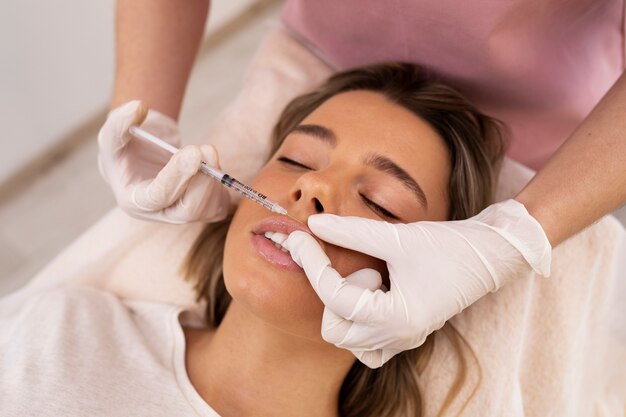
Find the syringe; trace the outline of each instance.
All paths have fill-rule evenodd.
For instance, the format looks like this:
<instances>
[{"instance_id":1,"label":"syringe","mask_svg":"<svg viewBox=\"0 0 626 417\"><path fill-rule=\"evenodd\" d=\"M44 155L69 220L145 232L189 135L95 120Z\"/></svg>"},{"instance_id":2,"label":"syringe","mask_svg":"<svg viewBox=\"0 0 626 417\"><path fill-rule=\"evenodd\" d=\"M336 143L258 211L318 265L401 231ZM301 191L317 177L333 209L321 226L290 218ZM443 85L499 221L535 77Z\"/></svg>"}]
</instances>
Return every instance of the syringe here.
<instances>
[{"instance_id":1,"label":"syringe","mask_svg":"<svg viewBox=\"0 0 626 417\"><path fill-rule=\"evenodd\" d=\"M272 212L288 215L287 210L274 201L270 199L265 195L242 183L229 175L209 166L203 161L201 161L200 170L204 173L218 180L223 184L234 189L248 198L264 207ZM144 130L133 125L129 130L131 134L149 141L174 155L179 149Z\"/></svg>"}]
</instances>

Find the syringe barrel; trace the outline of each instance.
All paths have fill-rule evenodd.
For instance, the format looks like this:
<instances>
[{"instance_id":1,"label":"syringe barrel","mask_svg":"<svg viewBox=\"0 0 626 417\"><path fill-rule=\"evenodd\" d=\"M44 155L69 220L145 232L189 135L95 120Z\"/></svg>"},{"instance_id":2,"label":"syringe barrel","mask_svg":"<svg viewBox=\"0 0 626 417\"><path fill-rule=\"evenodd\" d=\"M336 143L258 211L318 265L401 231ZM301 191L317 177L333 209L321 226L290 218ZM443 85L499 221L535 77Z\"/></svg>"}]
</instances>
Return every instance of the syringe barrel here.
<instances>
[{"instance_id":1,"label":"syringe barrel","mask_svg":"<svg viewBox=\"0 0 626 417\"><path fill-rule=\"evenodd\" d=\"M271 211L276 203L271 200L265 195L244 184L232 177L225 173L221 180L222 183L238 191L245 196L254 201L262 205L266 208Z\"/></svg>"},{"instance_id":2,"label":"syringe barrel","mask_svg":"<svg viewBox=\"0 0 626 417\"><path fill-rule=\"evenodd\" d=\"M282 214L287 214L287 211L278 204L263 194L258 192L252 188L240 182L234 178L210 166L201 160L200 170L206 174L220 181L229 187L233 188L245 196L261 205L270 211ZM149 141L173 154L179 150L170 144L136 126L133 126L128 129L131 134Z\"/></svg>"}]
</instances>

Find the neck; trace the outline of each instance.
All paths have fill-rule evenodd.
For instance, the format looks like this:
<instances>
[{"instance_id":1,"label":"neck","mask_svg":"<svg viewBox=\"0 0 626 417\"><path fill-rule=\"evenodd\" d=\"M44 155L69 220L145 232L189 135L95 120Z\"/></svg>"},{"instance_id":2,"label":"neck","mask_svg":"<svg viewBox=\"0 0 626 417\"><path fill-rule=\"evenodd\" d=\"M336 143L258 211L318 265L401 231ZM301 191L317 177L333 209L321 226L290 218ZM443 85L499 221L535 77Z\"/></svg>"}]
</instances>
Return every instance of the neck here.
<instances>
[{"instance_id":1,"label":"neck","mask_svg":"<svg viewBox=\"0 0 626 417\"><path fill-rule=\"evenodd\" d=\"M232 301L227 313L217 330L213 332L200 332L188 331L187 366L190 379L198 392L223 417L235 416L337 416L339 390L344 379L354 361L354 357L349 353L326 343L313 341L289 334L264 322Z\"/></svg>"}]
</instances>

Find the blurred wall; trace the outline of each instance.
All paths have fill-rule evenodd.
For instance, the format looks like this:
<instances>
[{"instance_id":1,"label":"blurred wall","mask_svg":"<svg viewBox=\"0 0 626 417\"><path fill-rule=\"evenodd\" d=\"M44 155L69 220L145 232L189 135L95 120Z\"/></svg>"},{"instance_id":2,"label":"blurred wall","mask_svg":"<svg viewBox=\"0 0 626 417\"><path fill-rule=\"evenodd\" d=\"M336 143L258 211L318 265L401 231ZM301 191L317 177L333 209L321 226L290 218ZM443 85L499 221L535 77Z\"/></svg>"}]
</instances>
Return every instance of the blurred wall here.
<instances>
[{"instance_id":1,"label":"blurred wall","mask_svg":"<svg viewBox=\"0 0 626 417\"><path fill-rule=\"evenodd\" d=\"M107 109L113 81L114 61L114 0L60 0L35 2L14 0L3 0L0 9L0 123L2 127L0 139L0 186L24 165L36 157L49 152L69 134L94 117ZM214 0L207 30L207 36L226 24L256 2L256 0Z\"/></svg>"}]
</instances>

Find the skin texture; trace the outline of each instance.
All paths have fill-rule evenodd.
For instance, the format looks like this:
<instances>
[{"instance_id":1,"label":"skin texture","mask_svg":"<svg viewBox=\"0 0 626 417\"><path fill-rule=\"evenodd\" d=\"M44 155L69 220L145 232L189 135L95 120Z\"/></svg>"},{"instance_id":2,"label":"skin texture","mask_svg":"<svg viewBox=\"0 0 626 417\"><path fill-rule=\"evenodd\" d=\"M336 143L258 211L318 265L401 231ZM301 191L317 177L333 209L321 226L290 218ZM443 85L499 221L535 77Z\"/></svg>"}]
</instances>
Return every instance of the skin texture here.
<instances>
[{"instance_id":1,"label":"skin texture","mask_svg":"<svg viewBox=\"0 0 626 417\"><path fill-rule=\"evenodd\" d=\"M187 0L183 1L161 0L118 0L116 4L116 72L111 108L113 109L126 102L135 99L140 99L153 109L177 119L191 69L195 59L207 19L210 4L209 0Z\"/></svg>"},{"instance_id":2,"label":"skin texture","mask_svg":"<svg viewBox=\"0 0 626 417\"><path fill-rule=\"evenodd\" d=\"M202 397L222 415L299 415L336 416L339 387L355 360L351 353L324 342L320 334L323 306L302 271L289 271L277 268L262 257L251 243L251 231L261 220L275 215L243 199L229 229L225 248L224 265L225 283L234 300L217 331L187 330L187 369L192 382ZM276 200L293 216L303 221L311 214L322 212L402 222L425 220L445 220L448 209L446 192L450 168L446 145L430 127L416 116L376 93L359 91L340 94L326 102L304 120L301 125L319 125L333 130L337 140L335 147L307 133L293 132L253 181L252 186ZM428 209L397 179L364 164L362 160L373 152L390 158L420 184L428 200ZM384 272L386 267L381 261L362 254L326 244L324 248L336 269L344 275L368 267ZM362 194L400 218L388 219L376 212L363 200ZM280 161L279 157L287 157L310 168L305 168Z\"/></svg>"},{"instance_id":3,"label":"skin texture","mask_svg":"<svg viewBox=\"0 0 626 417\"><path fill-rule=\"evenodd\" d=\"M606 214L618 208L626 202L626 73L624 73L594 109L548 162L522 191L515 198L525 205L530 214L539 221L553 247L565 240Z\"/></svg>"}]
</instances>

